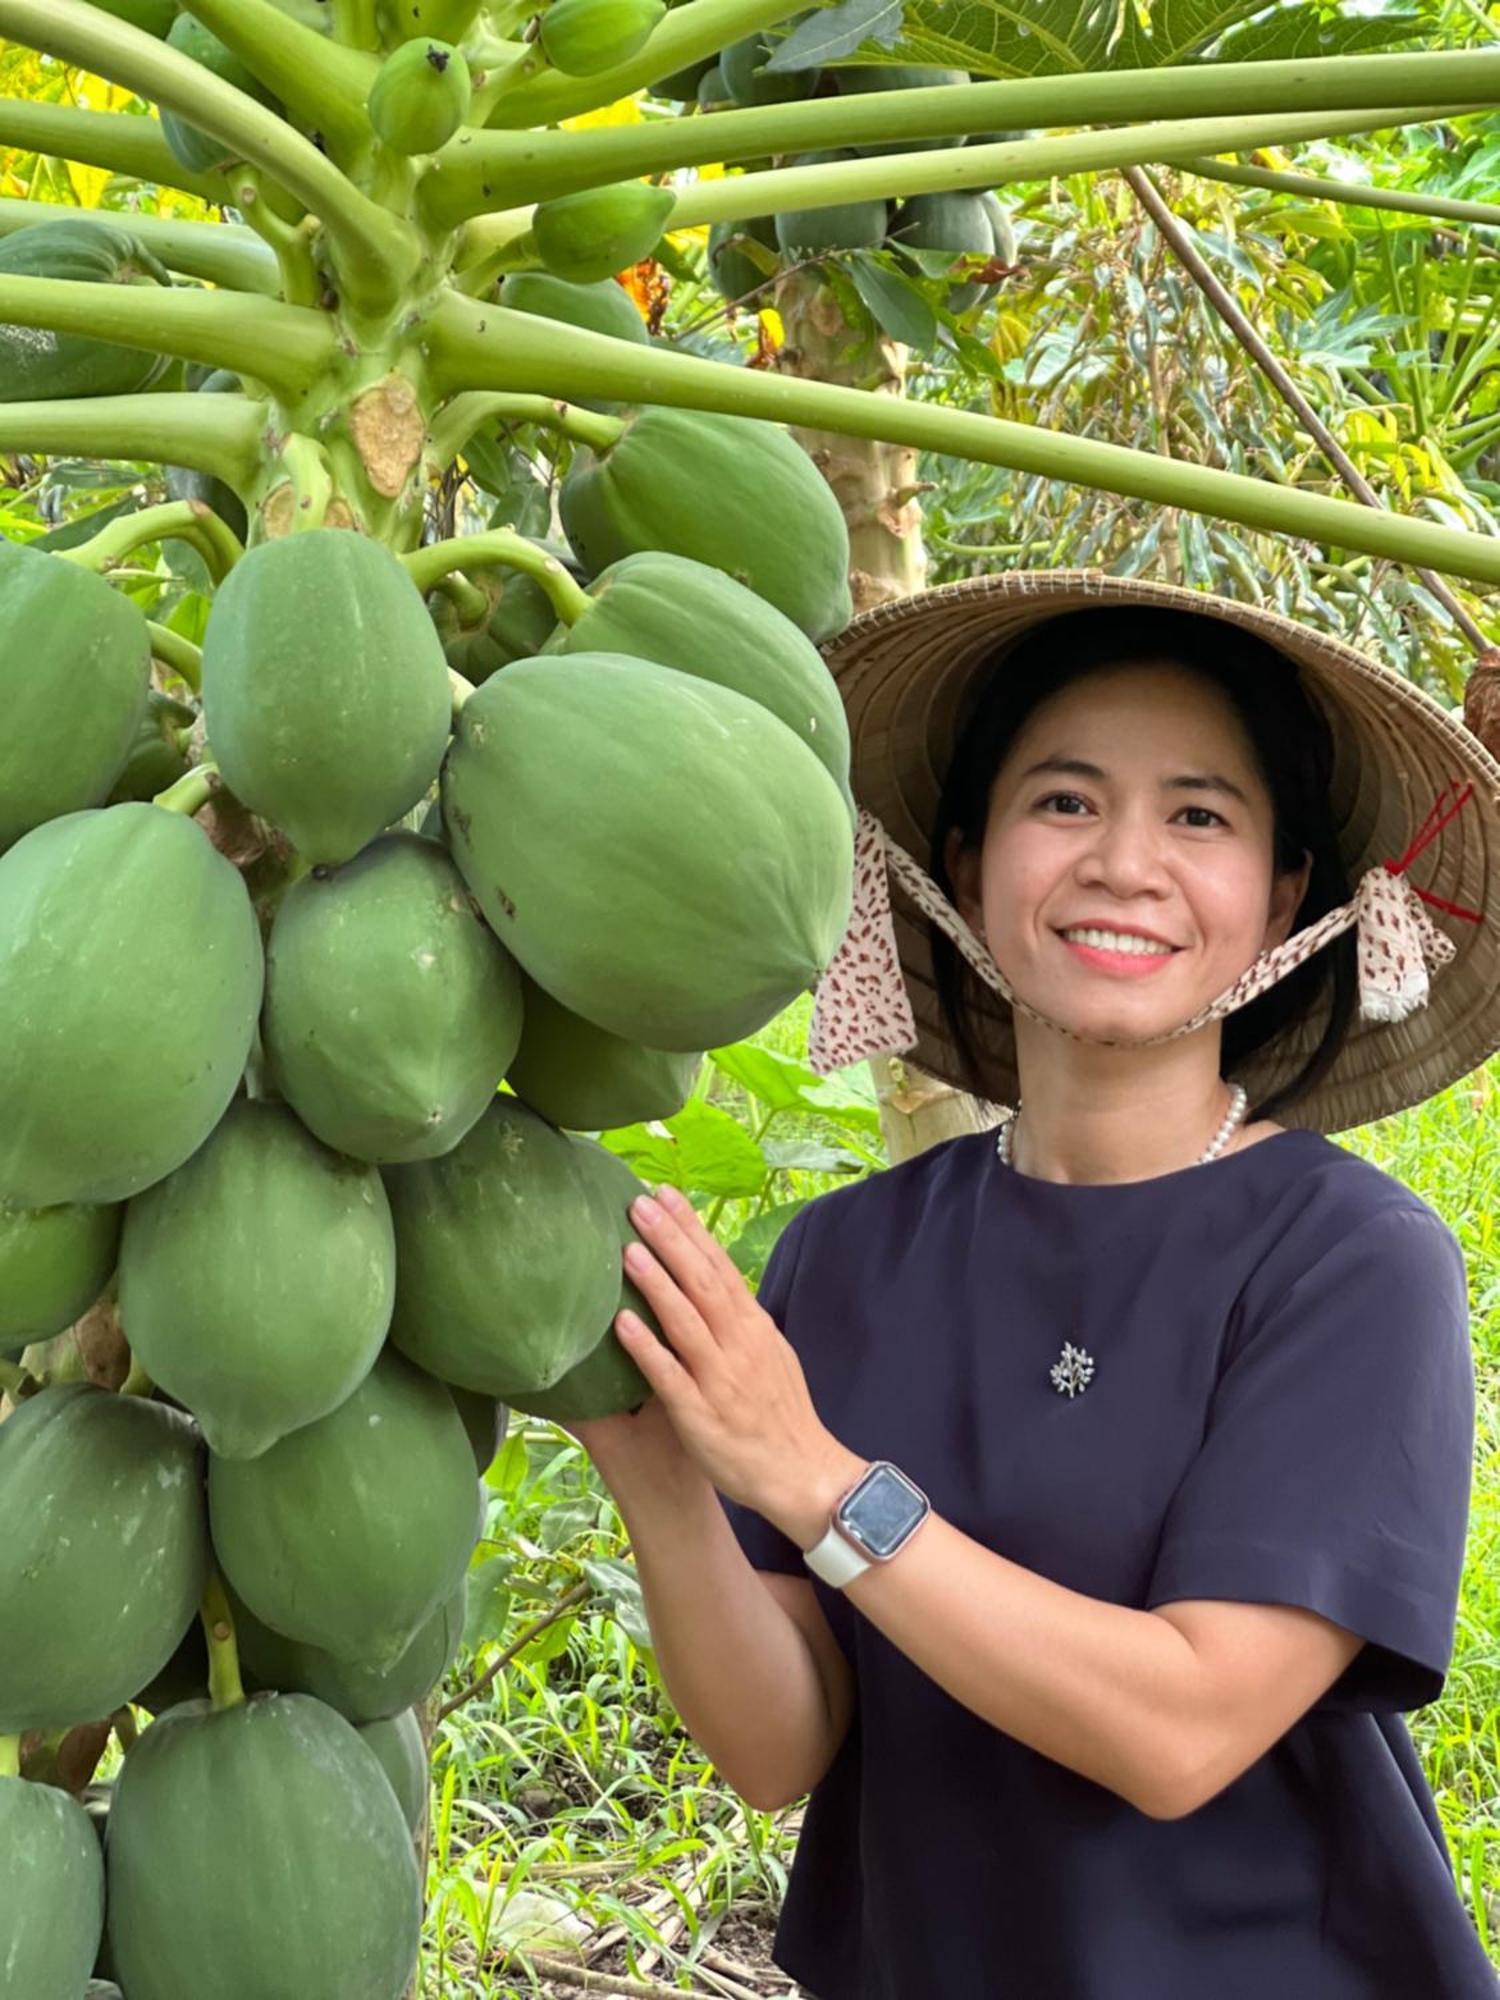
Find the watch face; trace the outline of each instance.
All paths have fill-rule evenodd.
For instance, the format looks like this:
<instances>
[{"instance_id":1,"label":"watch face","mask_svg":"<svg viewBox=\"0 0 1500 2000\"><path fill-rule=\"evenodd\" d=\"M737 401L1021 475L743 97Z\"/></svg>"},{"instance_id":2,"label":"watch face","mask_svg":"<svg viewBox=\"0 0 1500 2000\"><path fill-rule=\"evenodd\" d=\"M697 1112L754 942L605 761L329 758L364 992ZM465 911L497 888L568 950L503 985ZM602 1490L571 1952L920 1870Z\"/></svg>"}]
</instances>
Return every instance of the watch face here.
<instances>
[{"instance_id":1,"label":"watch face","mask_svg":"<svg viewBox=\"0 0 1500 2000\"><path fill-rule=\"evenodd\" d=\"M840 1510L838 1518L852 1530L860 1545L876 1558L892 1555L929 1510L929 1503L894 1467L877 1463L858 1492Z\"/></svg>"}]
</instances>

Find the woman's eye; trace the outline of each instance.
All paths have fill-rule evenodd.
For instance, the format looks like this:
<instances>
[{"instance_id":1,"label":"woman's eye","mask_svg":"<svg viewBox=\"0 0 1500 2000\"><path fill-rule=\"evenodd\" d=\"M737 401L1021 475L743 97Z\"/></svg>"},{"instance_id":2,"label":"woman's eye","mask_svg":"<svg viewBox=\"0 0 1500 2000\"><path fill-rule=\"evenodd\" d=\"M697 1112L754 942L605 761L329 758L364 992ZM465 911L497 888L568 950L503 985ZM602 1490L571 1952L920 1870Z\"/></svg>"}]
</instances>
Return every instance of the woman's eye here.
<instances>
[{"instance_id":1,"label":"woman's eye","mask_svg":"<svg viewBox=\"0 0 1500 2000\"><path fill-rule=\"evenodd\" d=\"M1067 800L1080 804L1086 804L1078 794L1066 793L1054 793L1046 796L1038 801L1039 806L1048 806L1060 800ZM1208 819L1222 825L1227 825L1227 821L1211 809L1197 805L1187 805L1180 811L1206 814ZM1076 816L1071 814L1061 816Z\"/></svg>"}]
</instances>

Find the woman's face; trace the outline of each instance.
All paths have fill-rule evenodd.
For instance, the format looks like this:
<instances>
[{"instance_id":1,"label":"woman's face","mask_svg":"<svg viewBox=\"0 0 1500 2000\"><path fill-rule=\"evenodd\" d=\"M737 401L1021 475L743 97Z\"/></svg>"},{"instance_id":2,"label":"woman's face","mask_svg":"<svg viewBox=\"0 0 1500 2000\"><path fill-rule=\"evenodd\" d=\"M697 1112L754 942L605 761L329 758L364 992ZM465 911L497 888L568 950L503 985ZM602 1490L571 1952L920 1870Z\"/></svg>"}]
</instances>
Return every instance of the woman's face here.
<instances>
[{"instance_id":1,"label":"woman's face","mask_svg":"<svg viewBox=\"0 0 1500 2000\"><path fill-rule=\"evenodd\" d=\"M1272 806L1241 721L1226 694L1171 663L1129 664L1088 675L1038 704L1020 731L993 782L982 853L962 853L951 830L946 858L959 909L1022 998L1076 1031L1103 1037L1146 1037L1188 1018L1235 981L1263 949L1288 935L1312 864L1280 878L1272 874ZM1089 947L1062 935L1078 926L1141 932L1171 948L1148 956ZM1059 759L1081 768L1032 768Z\"/></svg>"}]
</instances>

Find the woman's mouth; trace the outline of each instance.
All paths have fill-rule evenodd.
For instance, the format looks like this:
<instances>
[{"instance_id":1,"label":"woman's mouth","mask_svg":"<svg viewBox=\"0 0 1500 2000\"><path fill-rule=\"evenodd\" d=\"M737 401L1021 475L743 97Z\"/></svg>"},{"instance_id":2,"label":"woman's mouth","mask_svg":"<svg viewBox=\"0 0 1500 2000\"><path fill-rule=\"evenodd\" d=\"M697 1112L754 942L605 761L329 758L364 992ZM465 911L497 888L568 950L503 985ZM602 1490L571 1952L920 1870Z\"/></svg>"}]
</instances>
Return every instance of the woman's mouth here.
<instances>
[{"instance_id":1,"label":"woman's mouth","mask_svg":"<svg viewBox=\"0 0 1500 2000\"><path fill-rule=\"evenodd\" d=\"M1078 926L1056 933L1078 961L1094 969L1128 977L1141 977L1157 971L1176 955L1176 949L1142 937L1112 932L1106 929Z\"/></svg>"}]
</instances>

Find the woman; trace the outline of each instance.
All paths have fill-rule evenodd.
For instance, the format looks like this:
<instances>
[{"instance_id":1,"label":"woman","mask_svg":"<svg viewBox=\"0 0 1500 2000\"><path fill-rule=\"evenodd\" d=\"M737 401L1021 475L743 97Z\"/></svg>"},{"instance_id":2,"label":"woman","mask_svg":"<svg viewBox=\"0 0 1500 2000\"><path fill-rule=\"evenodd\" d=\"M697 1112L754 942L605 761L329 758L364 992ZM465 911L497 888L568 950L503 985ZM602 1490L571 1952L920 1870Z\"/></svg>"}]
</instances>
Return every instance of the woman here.
<instances>
[{"instance_id":1,"label":"woman","mask_svg":"<svg viewBox=\"0 0 1500 2000\"><path fill-rule=\"evenodd\" d=\"M1270 614L1158 585L1063 573L960 584L859 619L830 652L851 722L860 868L848 937L817 990L815 1068L893 1046L1014 1115L803 1206L778 1240L757 1299L679 1197L631 1211L646 1246L626 1263L664 1328L661 1342L623 1315L617 1331L657 1392L638 1414L577 1425L630 1528L661 1668L687 1727L752 1804L810 1797L774 1958L818 2000L1484 2000L1500 1989L1457 1892L1436 1809L1400 1714L1438 1697L1451 1654L1470 1498L1475 1396L1463 1257L1449 1224L1401 1183L1324 1136L1419 1101L1475 1067L1500 1041L1494 934L1473 904L1500 853L1500 766L1437 704L1345 648ZM930 923L890 917L886 866Z\"/></svg>"}]
</instances>

